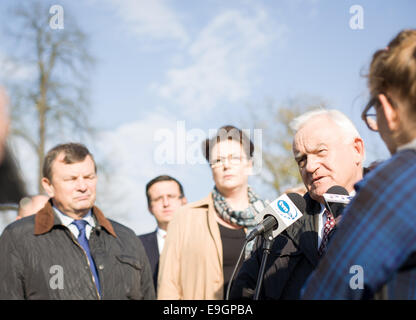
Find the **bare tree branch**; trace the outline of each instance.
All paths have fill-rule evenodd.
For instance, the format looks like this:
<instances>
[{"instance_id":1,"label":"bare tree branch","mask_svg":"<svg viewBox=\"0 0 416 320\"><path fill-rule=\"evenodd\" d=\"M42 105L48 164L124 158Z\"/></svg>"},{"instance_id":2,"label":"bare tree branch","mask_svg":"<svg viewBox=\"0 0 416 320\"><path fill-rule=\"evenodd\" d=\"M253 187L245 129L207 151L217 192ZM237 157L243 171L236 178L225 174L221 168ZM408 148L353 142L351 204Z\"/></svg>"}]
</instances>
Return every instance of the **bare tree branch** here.
<instances>
[{"instance_id":1,"label":"bare tree branch","mask_svg":"<svg viewBox=\"0 0 416 320\"><path fill-rule=\"evenodd\" d=\"M12 107L13 134L27 141L37 155L38 167L38 188L41 193L41 166L45 154L47 141L53 141L59 134L70 133L69 141L93 132L88 121L88 113L87 84L93 59L87 49L88 37L77 27L74 19L66 9L64 18L71 19L71 28L55 30L49 27L49 8L44 2L37 0L29 3L19 2L13 10L15 24L7 28L11 31L7 34L19 44L11 50L10 58L14 61L23 65L31 64L36 72L32 81L23 81L15 84L18 89L13 90L11 100L15 102Z\"/></svg>"},{"instance_id":2,"label":"bare tree branch","mask_svg":"<svg viewBox=\"0 0 416 320\"><path fill-rule=\"evenodd\" d=\"M294 160L292 150L293 133L289 125L292 120L297 116L311 109L318 107L325 108L326 103L322 98L312 97L304 97L299 95L289 99L278 106L273 100L267 99L262 105L248 106L250 114L249 126L255 128L262 128L262 158L263 162L262 171L259 178L264 185L280 194L290 187L294 187L302 183L296 162Z\"/></svg>"}]
</instances>

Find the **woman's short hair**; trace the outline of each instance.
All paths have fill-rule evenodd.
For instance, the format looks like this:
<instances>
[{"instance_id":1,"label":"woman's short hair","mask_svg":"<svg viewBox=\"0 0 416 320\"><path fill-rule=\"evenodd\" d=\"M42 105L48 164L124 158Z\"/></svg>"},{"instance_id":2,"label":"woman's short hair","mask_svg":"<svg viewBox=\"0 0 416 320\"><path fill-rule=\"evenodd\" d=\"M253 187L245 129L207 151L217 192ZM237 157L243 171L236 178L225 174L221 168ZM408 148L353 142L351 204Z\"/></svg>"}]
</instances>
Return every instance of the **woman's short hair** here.
<instances>
[{"instance_id":1,"label":"woman's short hair","mask_svg":"<svg viewBox=\"0 0 416 320\"><path fill-rule=\"evenodd\" d=\"M210 154L213 148L218 142L222 141L231 140L239 142L242 146L245 153L248 159L252 159L254 150L254 145L250 139L243 131L236 127L231 125L225 125L218 129L217 133L211 139L207 138L202 144L202 151L204 156L209 163L210 161Z\"/></svg>"}]
</instances>

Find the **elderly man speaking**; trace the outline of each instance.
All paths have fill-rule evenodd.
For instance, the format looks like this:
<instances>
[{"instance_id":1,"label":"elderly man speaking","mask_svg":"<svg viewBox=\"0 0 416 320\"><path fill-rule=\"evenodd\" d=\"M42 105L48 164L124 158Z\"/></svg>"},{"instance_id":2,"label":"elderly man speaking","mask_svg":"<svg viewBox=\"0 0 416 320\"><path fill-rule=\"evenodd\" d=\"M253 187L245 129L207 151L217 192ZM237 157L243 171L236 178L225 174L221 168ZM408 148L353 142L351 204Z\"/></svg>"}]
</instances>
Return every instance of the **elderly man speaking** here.
<instances>
[{"instance_id":1,"label":"elderly man speaking","mask_svg":"<svg viewBox=\"0 0 416 320\"><path fill-rule=\"evenodd\" d=\"M267 263L260 299L299 299L301 289L307 278L317 265L327 246L329 233L337 223L331 213L325 209L323 195L331 187L336 185L344 187L350 194L354 191L353 187L356 182L362 179L363 174L364 144L352 122L340 111L319 109L308 112L295 119L291 124L295 134L293 144L293 152L303 181L308 191L304 197L307 205L303 217L296 222L276 238L273 244L272 251ZM249 298L253 295L262 258L262 243L258 241L256 250L249 260L245 262L239 273L231 292L231 299Z\"/></svg>"}]
</instances>

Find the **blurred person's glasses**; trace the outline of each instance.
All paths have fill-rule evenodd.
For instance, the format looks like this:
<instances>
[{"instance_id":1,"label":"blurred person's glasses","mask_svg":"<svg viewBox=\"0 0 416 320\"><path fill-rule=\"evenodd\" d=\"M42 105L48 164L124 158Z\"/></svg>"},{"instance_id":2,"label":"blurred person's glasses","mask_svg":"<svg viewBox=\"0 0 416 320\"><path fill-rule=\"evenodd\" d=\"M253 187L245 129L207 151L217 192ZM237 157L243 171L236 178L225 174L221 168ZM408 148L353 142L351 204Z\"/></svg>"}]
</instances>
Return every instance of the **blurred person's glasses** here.
<instances>
[{"instance_id":1,"label":"blurred person's glasses","mask_svg":"<svg viewBox=\"0 0 416 320\"><path fill-rule=\"evenodd\" d=\"M244 160L245 162L245 158L239 155L233 155L231 154L227 157L221 157L217 159L212 160L210 163L211 168L215 169L218 168L223 167L226 163L227 162L232 166L236 166L240 165Z\"/></svg>"},{"instance_id":2,"label":"blurred person's glasses","mask_svg":"<svg viewBox=\"0 0 416 320\"><path fill-rule=\"evenodd\" d=\"M373 131L378 131L377 117L377 113L376 113L378 108L381 104L378 97L372 97L366 106L362 113L361 117L362 119L366 124L369 129ZM385 93L384 95L393 108L396 108L395 104L392 101Z\"/></svg>"},{"instance_id":3,"label":"blurred person's glasses","mask_svg":"<svg viewBox=\"0 0 416 320\"><path fill-rule=\"evenodd\" d=\"M370 99L370 100L363 111L361 117L362 119L366 124L369 129L373 131L378 131L377 119L375 118L377 117L376 110L380 103L378 97L374 97Z\"/></svg>"},{"instance_id":4,"label":"blurred person's glasses","mask_svg":"<svg viewBox=\"0 0 416 320\"><path fill-rule=\"evenodd\" d=\"M151 200L151 202L161 204L159 203L163 203L165 197L170 201L174 201L178 200L182 198L183 197L179 195L169 194L167 195L163 195Z\"/></svg>"}]
</instances>

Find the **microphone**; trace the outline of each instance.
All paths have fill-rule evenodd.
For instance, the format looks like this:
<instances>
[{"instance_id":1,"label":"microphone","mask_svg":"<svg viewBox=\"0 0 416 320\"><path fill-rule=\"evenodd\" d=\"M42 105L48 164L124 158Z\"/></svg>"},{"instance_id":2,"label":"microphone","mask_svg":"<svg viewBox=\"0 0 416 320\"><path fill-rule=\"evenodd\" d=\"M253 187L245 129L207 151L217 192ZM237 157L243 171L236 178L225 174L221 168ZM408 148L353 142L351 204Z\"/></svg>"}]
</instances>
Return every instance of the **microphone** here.
<instances>
[{"instance_id":1,"label":"microphone","mask_svg":"<svg viewBox=\"0 0 416 320\"><path fill-rule=\"evenodd\" d=\"M284 194L272 202L259 214L254 219L259 223L246 237L247 242L252 240L260 234L264 234L272 230L272 238L274 238L301 217L306 208L306 203L302 196L296 193L287 193L289 194Z\"/></svg>"},{"instance_id":2,"label":"microphone","mask_svg":"<svg viewBox=\"0 0 416 320\"><path fill-rule=\"evenodd\" d=\"M340 215L345 207L346 207L353 197L348 195L350 194L348 192L344 187L337 185L330 187L327 191L323 196L325 201L325 205L327 209L331 212L334 217L335 218Z\"/></svg>"}]
</instances>

